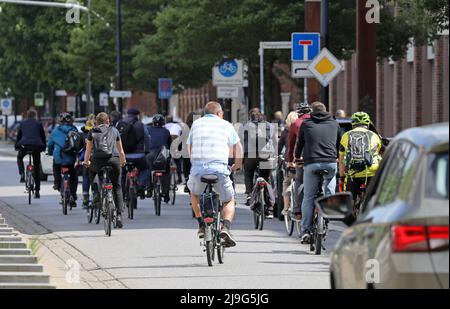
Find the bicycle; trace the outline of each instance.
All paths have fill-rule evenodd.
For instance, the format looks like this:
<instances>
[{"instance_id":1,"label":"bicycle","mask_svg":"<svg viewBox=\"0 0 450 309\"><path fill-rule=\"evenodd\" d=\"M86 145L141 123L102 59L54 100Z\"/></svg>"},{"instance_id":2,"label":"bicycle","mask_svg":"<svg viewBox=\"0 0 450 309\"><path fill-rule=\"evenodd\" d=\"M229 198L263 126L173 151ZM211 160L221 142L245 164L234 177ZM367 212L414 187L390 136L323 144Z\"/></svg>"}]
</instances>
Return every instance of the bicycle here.
<instances>
[{"instance_id":1,"label":"bicycle","mask_svg":"<svg viewBox=\"0 0 450 309\"><path fill-rule=\"evenodd\" d=\"M70 189L70 181L69 183L70 173L69 168L65 165L64 164L61 168L62 179L61 190L61 200L63 215L67 215L68 213L68 208L71 212L72 208Z\"/></svg>"},{"instance_id":2,"label":"bicycle","mask_svg":"<svg viewBox=\"0 0 450 309\"><path fill-rule=\"evenodd\" d=\"M263 177L259 177L260 171L259 162L255 174L254 181L257 194L256 193L256 198L253 209L253 213L254 225L255 229L262 231L264 226L264 222L266 218L267 207L265 191L270 184Z\"/></svg>"},{"instance_id":3,"label":"bicycle","mask_svg":"<svg viewBox=\"0 0 450 309\"><path fill-rule=\"evenodd\" d=\"M223 222L222 215L223 206L219 201L219 197L212 186L218 182L218 176L214 175L206 175L201 178L202 182L208 184L200 198L200 206L203 218L206 225L205 230L205 237L202 245L205 247L204 252L206 252L207 260L209 266L212 267L215 259L215 255L216 251L219 264L223 264L224 262L225 246L220 235Z\"/></svg>"},{"instance_id":4,"label":"bicycle","mask_svg":"<svg viewBox=\"0 0 450 309\"><path fill-rule=\"evenodd\" d=\"M171 162L170 171L171 169L170 184L169 194L170 200L172 205L175 205L176 199L176 193L178 190L178 184L177 180L178 170L177 166L174 160L172 158Z\"/></svg>"},{"instance_id":5,"label":"bicycle","mask_svg":"<svg viewBox=\"0 0 450 309\"><path fill-rule=\"evenodd\" d=\"M128 211L128 218L132 220L134 219L134 210L137 206L137 198L138 182L139 172L134 163L126 163L125 167L126 173L126 177L124 191L124 202L127 207Z\"/></svg>"},{"instance_id":6,"label":"bicycle","mask_svg":"<svg viewBox=\"0 0 450 309\"><path fill-rule=\"evenodd\" d=\"M101 208L102 214L104 218L104 227L105 233L109 238L111 235L112 227L117 228L117 223L116 221L117 217L117 212L113 192L113 186L110 180L109 175L113 167L107 166L101 169L102 174L102 178L100 182L101 184L101 202L102 206Z\"/></svg>"},{"instance_id":7,"label":"bicycle","mask_svg":"<svg viewBox=\"0 0 450 309\"><path fill-rule=\"evenodd\" d=\"M285 214L284 218L286 230L289 236L292 236L295 228L298 237L300 238L301 236L301 220L296 219L293 215L294 207L294 203L295 203L297 199L299 203L301 194L298 198L295 195L295 179L291 185L291 189L290 202L289 208L287 214ZM295 168L290 168L289 167L288 172L292 172L296 170ZM299 189L300 193L303 189L303 184Z\"/></svg>"},{"instance_id":8,"label":"bicycle","mask_svg":"<svg viewBox=\"0 0 450 309\"><path fill-rule=\"evenodd\" d=\"M162 192L162 177L164 176L165 172L166 171L154 171L153 174L153 195L155 211L155 215L157 216L161 216L161 212Z\"/></svg>"},{"instance_id":9,"label":"bicycle","mask_svg":"<svg viewBox=\"0 0 450 309\"><path fill-rule=\"evenodd\" d=\"M329 220L324 218L317 207L315 207L314 214L313 223L313 227L311 232L310 247L310 251L315 253L317 255L321 255L322 249L326 250L323 246L323 241L324 243L328 234L328 226ZM323 186L324 182L324 177L330 173L326 170L319 170L314 173L320 178L319 183L319 188L315 198L316 199L320 198L324 196Z\"/></svg>"},{"instance_id":10,"label":"bicycle","mask_svg":"<svg viewBox=\"0 0 450 309\"><path fill-rule=\"evenodd\" d=\"M26 169L25 178L25 183L26 191L28 194L28 204L31 205L32 196L34 193L35 189L34 168L32 157L33 153L29 150L27 153L28 158L28 162L29 162Z\"/></svg>"},{"instance_id":11,"label":"bicycle","mask_svg":"<svg viewBox=\"0 0 450 309\"><path fill-rule=\"evenodd\" d=\"M94 201L90 201L87 211L87 219L90 224L94 221L97 226L100 222L101 214L101 207L96 207L96 204L95 206ZM96 181L97 185L99 185L98 177L97 175L94 181Z\"/></svg>"}]
</instances>

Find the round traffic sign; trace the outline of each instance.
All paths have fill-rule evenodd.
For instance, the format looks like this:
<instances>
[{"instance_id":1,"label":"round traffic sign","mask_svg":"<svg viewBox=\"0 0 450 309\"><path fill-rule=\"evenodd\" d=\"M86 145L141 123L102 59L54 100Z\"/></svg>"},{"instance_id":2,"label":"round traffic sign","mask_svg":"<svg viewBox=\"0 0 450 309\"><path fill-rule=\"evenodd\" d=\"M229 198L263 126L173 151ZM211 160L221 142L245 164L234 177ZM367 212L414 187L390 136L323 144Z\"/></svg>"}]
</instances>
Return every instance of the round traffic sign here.
<instances>
[{"instance_id":1,"label":"round traffic sign","mask_svg":"<svg viewBox=\"0 0 450 309\"><path fill-rule=\"evenodd\" d=\"M219 71L222 76L227 77L233 77L238 71L238 63L233 59L229 59L221 62L221 63L219 66Z\"/></svg>"},{"instance_id":2,"label":"round traffic sign","mask_svg":"<svg viewBox=\"0 0 450 309\"><path fill-rule=\"evenodd\" d=\"M2 108L6 110L11 108L11 101L8 99L4 99L0 102L2 102Z\"/></svg>"}]
</instances>

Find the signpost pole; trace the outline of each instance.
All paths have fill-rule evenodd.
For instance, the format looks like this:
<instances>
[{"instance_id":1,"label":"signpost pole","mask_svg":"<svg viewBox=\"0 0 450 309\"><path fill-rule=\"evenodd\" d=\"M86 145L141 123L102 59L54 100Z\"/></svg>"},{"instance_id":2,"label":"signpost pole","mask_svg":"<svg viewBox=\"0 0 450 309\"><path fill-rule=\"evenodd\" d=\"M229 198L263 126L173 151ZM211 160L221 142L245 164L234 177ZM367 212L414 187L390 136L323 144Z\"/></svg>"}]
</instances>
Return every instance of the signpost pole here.
<instances>
[{"instance_id":1,"label":"signpost pole","mask_svg":"<svg viewBox=\"0 0 450 309\"><path fill-rule=\"evenodd\" d=\"M326 48L328 48L329 38L329 0L322 0L321 3L321 34L322 46ZM329 112L330 105L329 107L329 88L328 86L326 87L322 87L321 94L322 100L326 107Z\"/></svg>"},{"instance_id":2,"label":"signpost pole","mask_svg":"<svg viewBox=\"0 0 450 309\"><path fill-rule=\"evenodd\" d=\"M264 51L263 42L260 42L260 52L259 50L260 56L260 91L261 95L260 100L260 108L262 113L264 113L265 109L264 98Z\"/></svg>"}]
</instances>

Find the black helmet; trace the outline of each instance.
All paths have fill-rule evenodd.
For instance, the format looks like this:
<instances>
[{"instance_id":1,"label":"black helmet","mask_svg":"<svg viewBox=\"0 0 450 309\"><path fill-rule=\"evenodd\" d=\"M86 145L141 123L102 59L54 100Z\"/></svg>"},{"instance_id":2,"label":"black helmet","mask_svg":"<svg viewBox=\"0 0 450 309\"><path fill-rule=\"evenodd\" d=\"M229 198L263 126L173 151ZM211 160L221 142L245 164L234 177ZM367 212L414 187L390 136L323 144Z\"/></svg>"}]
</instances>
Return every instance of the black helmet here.
<instances>
[{"instance_id":1,"label":"black helmet","mask_svg":"<svg viewBox=\"0 0 450 309\"><path fill-rule=\"evenodd\" d=\"M59 122L62 123L69 123L73 122L73 116L69 113L61 113L59 116Z\"/></svg>"},{"instance_id":2,"label":"black helmet","mask_svg":"<svg viewBox=\"0 0 450 309\"><path fill-rule=\"evenodd\" d=\"M153 117L152 122L154 126L157 126L162 127L166 124L164 116L160 115L162 114L157 114Z\"/></svg>"},{"instance_id":3,"label":"black helmet","mask_svg":"<svg viewBox=\"0 0 450 309\"><path fill-rule=\"evenodd\" d=\"M299 103L297 106L297 113L300 114L307 114L312 112L312 110L311 106L307 103Z\"/></svg>"}]
</instances>

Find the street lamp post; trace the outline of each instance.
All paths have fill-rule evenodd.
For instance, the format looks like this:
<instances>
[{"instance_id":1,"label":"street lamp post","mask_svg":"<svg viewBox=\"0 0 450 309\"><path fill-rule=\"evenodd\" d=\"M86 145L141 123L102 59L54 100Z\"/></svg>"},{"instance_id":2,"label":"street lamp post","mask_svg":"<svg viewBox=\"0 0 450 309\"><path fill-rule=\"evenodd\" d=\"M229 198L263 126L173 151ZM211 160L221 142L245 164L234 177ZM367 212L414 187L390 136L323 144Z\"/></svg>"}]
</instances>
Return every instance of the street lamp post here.
<instances>
[{"instance_id":1,"label":"street lamp post","mask_svg":"<svg viewBox=\"0 0 450 309\"><path fill-rule=\"evenodd\" d=\"M117 84L118 90L123 90L123 86L122 55L122 35L121 12L121 0L116 0L116 50L117 72ZM123 113L123 102L122 98L118 98L118 108L121 113Z\"/></svg>"}]
</instances>

